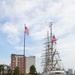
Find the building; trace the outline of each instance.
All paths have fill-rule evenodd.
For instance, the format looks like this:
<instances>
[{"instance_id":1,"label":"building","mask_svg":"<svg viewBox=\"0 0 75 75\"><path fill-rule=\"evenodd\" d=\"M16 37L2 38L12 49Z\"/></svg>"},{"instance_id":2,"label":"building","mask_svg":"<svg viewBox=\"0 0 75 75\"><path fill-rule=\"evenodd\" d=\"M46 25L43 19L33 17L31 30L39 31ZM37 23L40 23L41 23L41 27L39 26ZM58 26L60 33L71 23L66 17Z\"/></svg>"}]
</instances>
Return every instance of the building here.
<instances>
[{"instance_id":1,"label":"building","mask_svg":"<svg viewBox=\"0 0 75 75\"><path fill-rule=\"evenodd\" d=\"M14 72L14 70L17 65L20 69L20 74L24 73L24 55L11 54L11 68ZM26 72L26 71L25 70L25 72Z\"/></svg>"},{"instance_id":2,"label":"building","mask_svg":"<svg viewBox=\"0 0 75 75\"><path fill-rule=\"evenodd\" d=\"M68 74L71 75L73 74L73 69L68 69Z\"/></svg>"},{"instance_id":3,"label":"building","mask_svg":"<svg viewBox=\"0 0 75 75\"><path fill-rule=\"evenodd\" d=\"M5 64L0 64L0 70L1 68L0 75L2 75L3 72L5 75L8 74L8 71L10 68L11 67ZM4 72L3 70L4 68Z\"/></svg>"},{"instance_id":4,"label":"building","mask_svg":"<svg viewBox=\"0 0 75 75\"><path fill-rule=\"evenodd\" d=\"M11 68L14 72L14 70L17 65L20 69L20 74L27 73L29 73L29 69L31 65L34 65L35 67L35 56L32 56L26 57L26 60L24 59L24 55L12 54L11 55ZM25 60L25 62L23 61ZM25 69L24 67L25 65ZM24 71L25 71L25 72L24 73Z\"/></svg>"},{"instance_id":5,"label":"building","mask_svg":"<svg viewBox=\"0 0 75 75\"><path fill-rule=\"evenodd\" d=\"M29 69L31 65L34 65L35 67L35 56L28 56L30 57L26 57L26 73L29 73Z\"/></svg>"},{"instance_id":6,"label":"building","mask_svg":"<svg viewBox=\"0 0 75 75\"><path fill-rule=\"evenodd\" d=\"M75 75L75 69L74 71L74 75Z\"/></svg>"}]
</instances>

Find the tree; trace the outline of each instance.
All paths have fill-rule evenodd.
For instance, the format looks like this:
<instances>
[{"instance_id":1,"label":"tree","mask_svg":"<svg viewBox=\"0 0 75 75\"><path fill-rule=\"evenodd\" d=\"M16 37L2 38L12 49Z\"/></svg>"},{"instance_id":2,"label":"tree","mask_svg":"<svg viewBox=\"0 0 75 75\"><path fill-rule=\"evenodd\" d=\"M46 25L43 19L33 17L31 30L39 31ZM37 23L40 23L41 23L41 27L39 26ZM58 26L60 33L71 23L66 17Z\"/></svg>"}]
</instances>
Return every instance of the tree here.
<instances>
[{"instance_id":1,"label":"tree","mask_svg":"<svg viewBox=\"0 0 75 75\"><path fill-rule=\"evenodd\" d=\"M8 71L8 75L11 75L12 71L9 67Z\"/></svg>"},{"instance_id":2,"label":"tree","mask_svg":"<svg viewBox=\"0 0 75 75\"><path fill-rule=\"evenodd\" d=\"M0 65L0 73L3 73L3 75L4 75L4 67L3 65Z\"/></svg>"},{"instance_id":3,"label":"tree","mask_svg":"<svg viewBox=\"0 0 75 75\"><path fill-rule=\"evenodd\" d=\"M30 66L30 73L31 75L35 75L36 71L36 69L34 65Z\"/></svg>"},{"instance_id":4,"label":"tree","mask_svg":"<svg viewBox=\"0 0 75 75\"><path fill-rule=\"evenodd\" d=\"M14 70L14 75L19 75L19 67L17 65Z\"/></svg>"}]
</instances>

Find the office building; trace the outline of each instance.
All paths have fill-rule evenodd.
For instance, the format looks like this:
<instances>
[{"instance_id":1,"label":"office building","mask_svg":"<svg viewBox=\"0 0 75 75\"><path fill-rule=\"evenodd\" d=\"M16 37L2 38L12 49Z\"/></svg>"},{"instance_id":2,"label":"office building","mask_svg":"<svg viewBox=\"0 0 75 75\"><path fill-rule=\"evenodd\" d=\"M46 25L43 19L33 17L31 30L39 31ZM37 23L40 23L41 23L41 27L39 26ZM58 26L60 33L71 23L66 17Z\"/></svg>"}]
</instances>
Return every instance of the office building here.
<instances>
[{"instance_id":1,"label":"office building","mask_svg":"<svg viewBox=\"0 0 75 75\"><path fill-rule=\"evenodd\" d=\"M18 66L20 70L20 74L27 73L29 73L29 69L31 65L34 65L35 67L35 56L32 56L26 57L26 61L24 58L24 55L12 54L11 55L11 68L14 72L15 67ZM25 66L25 67L24 68L24 66ZM25 71L25 72L24 73L24 71Z\"/></svg>"},{"instance_id":2,"label":"office building","mask_svg":"<svg viewBox=\"0 0 75 75\"><path fill-rule=\"evenodd\" d=\"M30 57L26 57L26 73L29 73L30 66L34 65L35 67L35 56L28 56Z\"/></svg>"}]
</instances>

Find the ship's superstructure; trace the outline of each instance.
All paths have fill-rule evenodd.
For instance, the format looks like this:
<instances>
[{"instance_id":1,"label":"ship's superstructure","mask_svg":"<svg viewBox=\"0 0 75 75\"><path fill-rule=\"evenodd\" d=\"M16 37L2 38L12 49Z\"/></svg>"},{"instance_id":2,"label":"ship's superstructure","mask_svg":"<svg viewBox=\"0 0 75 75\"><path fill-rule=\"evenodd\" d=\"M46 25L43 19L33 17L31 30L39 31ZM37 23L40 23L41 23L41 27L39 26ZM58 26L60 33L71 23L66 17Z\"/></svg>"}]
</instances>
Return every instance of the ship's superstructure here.
<instances>
[{"instance_id":1,"label":"ship's superstructure","mask_svg":"<svg viewBox=\"0 0 75 75\"><path fill-rule=\"evenodd\" d=\"M43 44L45 44L44 50L42 56L42 65L44 69L43 70L43 75L47 75L58 74L63 74L64 75L64 68L62 64L61 65L61 60L59 54L59 53L56 48L57 43L57 39L56 39L55 35L52 35L52 21L49 27L50 28L50 32L51 33L47 32L47 38L45 40L47 41Z\"/></svg>"}]
</instances>

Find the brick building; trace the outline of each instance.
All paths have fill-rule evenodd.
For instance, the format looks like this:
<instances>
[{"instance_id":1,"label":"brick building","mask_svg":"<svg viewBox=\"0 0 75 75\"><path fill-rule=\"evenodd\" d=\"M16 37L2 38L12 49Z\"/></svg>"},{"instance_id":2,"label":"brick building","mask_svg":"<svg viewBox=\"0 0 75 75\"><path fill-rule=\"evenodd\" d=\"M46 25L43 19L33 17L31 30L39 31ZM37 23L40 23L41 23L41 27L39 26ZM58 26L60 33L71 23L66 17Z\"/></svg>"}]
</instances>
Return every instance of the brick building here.
<instances>
[{"instance_id":1,"label":"brick building","mask_svg":"<svg viewBox=\"0 0 75 75\"><path fill-rule=\"evenodd\" d=\"M20 68L20 74L24 73L24 55L11 54L11 68L14 71L14 70L17 65ZM26 70L26 69L25 69ZM26 71L25 71L26 72Z\"/></svg>"},{"instance_id":2,"label":"brick building","mask_svg":"<svg viewBox=\"0 0 75 75\"><path fill-rule=\"evenodd\" d=\"M11 54L11 68L14 72L14 70L17 65L20 69L20 74L23 74L24 73L24 69L25 71L25 73L29 73L29 69L31 65L34 65L35 67L35 56L32 56L26 57L25 64L24 63L24 55ZM25 65L25 69L24 68Z\"/></svg>"}]
</instances>

